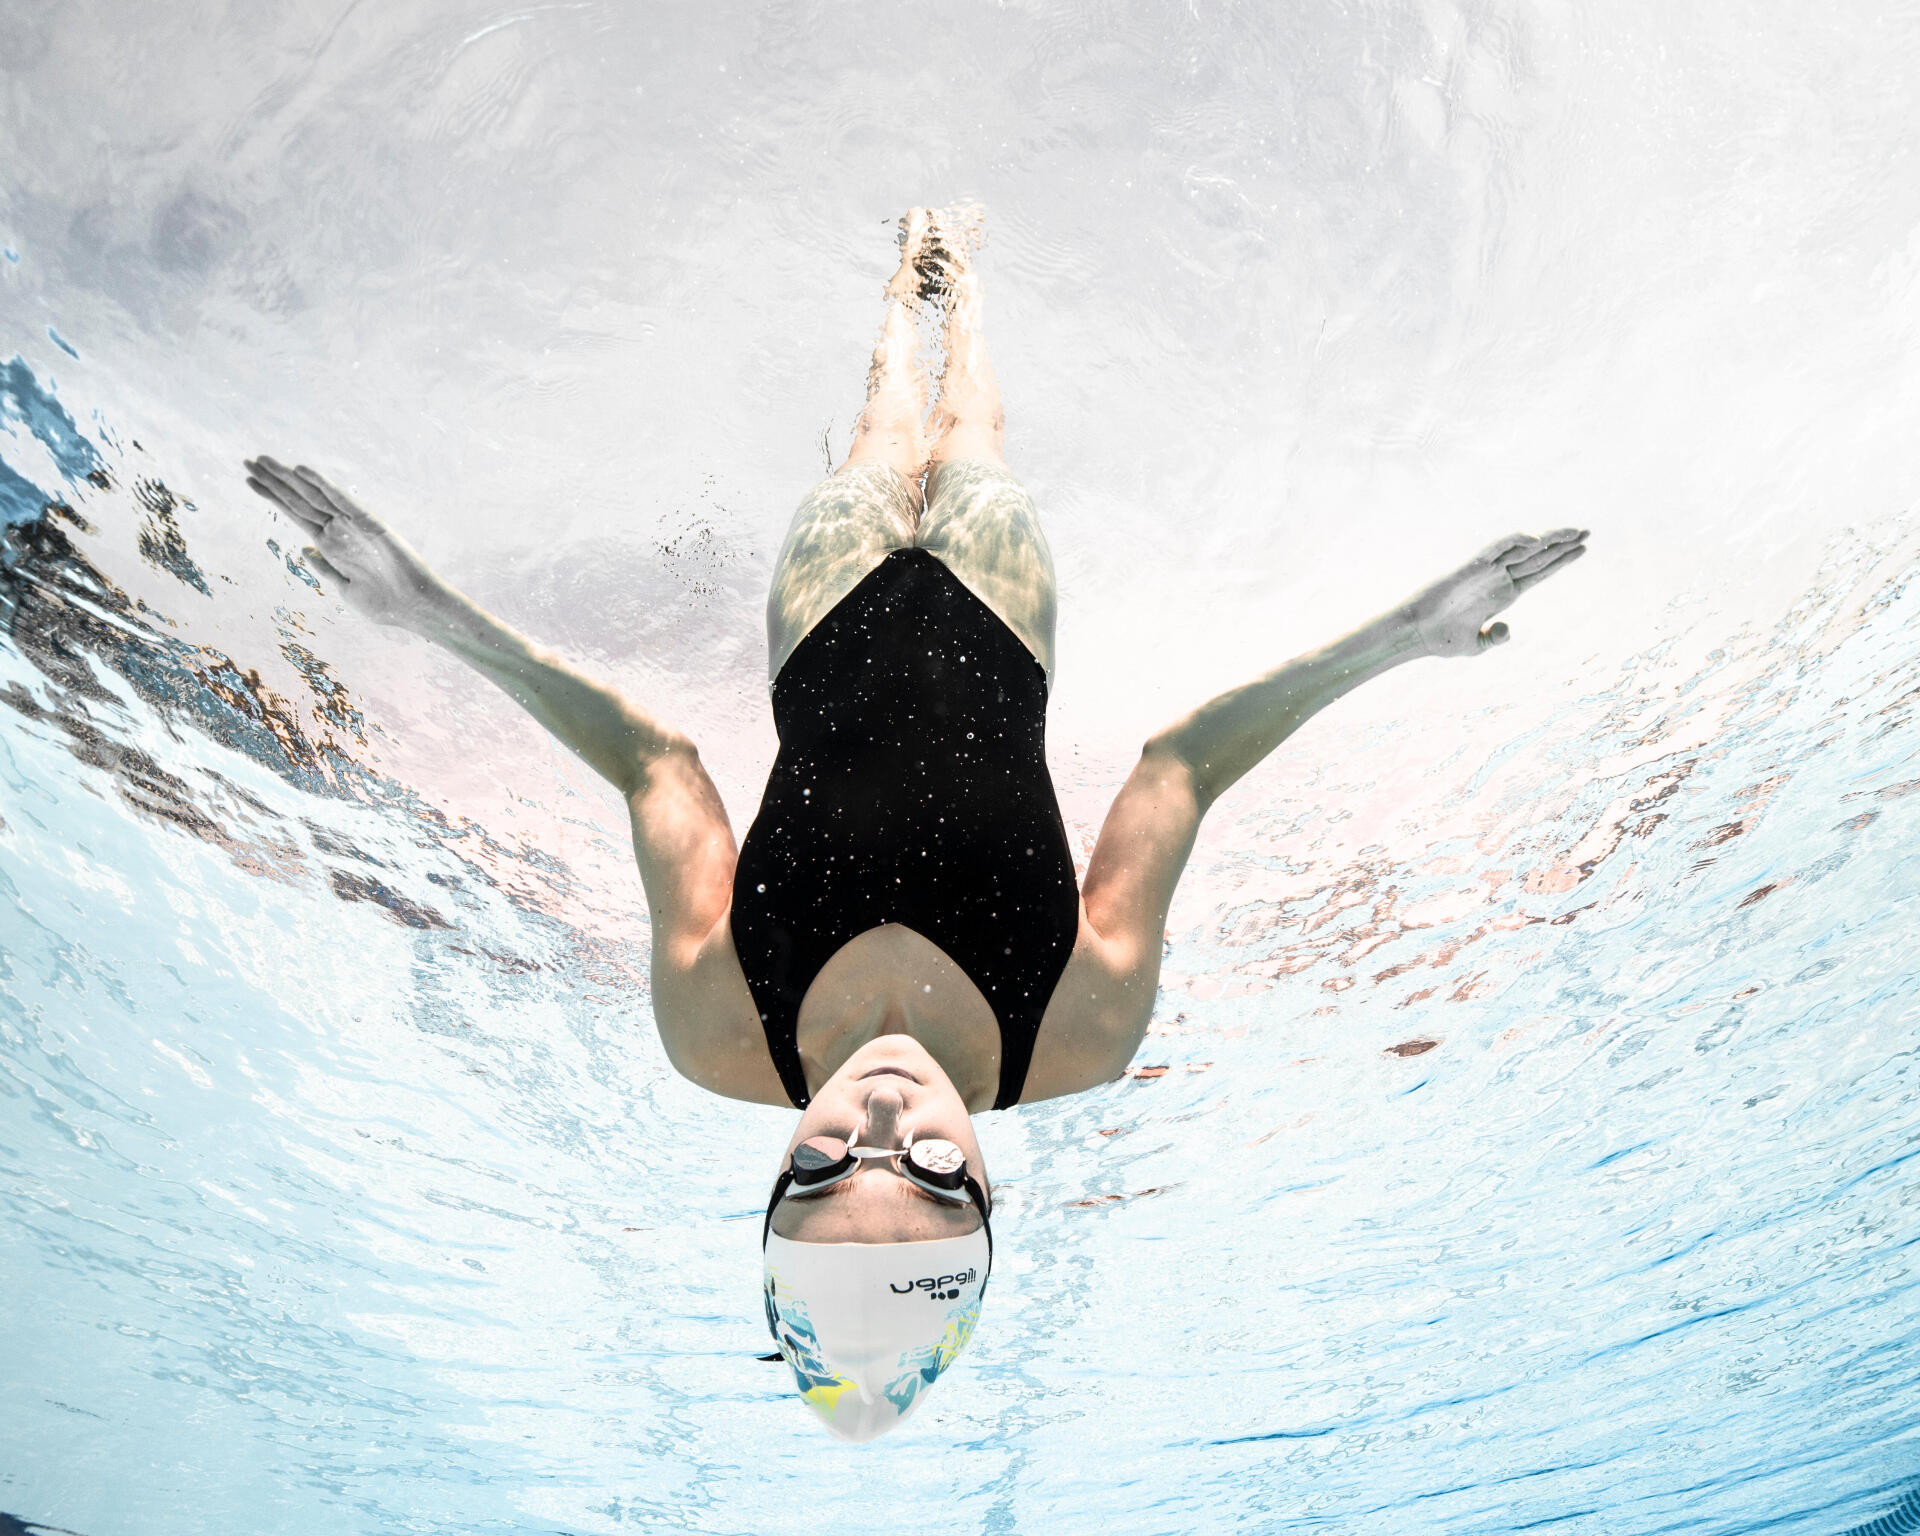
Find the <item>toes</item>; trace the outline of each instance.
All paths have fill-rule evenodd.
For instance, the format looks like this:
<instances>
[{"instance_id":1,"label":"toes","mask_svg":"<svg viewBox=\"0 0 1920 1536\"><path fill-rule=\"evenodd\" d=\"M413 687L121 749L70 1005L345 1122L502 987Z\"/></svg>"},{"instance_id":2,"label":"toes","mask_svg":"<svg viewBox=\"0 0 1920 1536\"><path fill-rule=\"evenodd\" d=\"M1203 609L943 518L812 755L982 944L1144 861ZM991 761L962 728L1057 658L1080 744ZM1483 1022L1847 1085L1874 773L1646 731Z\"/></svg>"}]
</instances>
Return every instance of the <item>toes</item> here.
<instances>
[{"instance_id":1,"label":"toes","mask_svg":"<svg viewBox=\"0 0 1920 1536\"><path fill-rule=\"evenodd\" d=\"M976 204L966 204L944 209L929 209L921 258L915 263L922 279L920 297L926 300L943 298L958 282L972 271L971 255L984 243L984 209Z\"/></svg>"}]
</instances>

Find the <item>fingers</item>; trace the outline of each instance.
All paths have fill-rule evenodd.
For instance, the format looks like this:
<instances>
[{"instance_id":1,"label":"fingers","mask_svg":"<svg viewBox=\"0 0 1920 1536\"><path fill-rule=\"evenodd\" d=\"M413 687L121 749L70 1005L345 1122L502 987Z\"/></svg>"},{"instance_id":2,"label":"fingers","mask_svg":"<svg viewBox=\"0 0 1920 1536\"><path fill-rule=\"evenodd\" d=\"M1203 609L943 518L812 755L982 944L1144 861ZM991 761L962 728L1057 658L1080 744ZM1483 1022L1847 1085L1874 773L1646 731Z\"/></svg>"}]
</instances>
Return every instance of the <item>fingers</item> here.
<instances>
[{"instance_id":1,"label":"fingers","mask_svg":"<svg viewBox=\"0 0 1920 1536\"><path fill-rule=\"evenodd\" d=\"M1508 562L1506 568L1508 576L1517 582L1553 563L1564 550L1549 543L1544 545L1521 558Z\"/></svg>"},{"instance_id":2,"label":"fingers","mask_svg":"<svg viewBox=\"0 0 1920 1536\"><path fill-rule=\"evenodd\" d=\"M1562 549L1545 564L1525 575L1515 575L1514 584L1516 591L1524 591L1569 564L1582 557L1587 552L1585 544L1576 544L1571 547Z\"/></svg>"},{"instance_id":3,"label":"fingers","mask_svg":"<svg viewBox=\"0 0 1920 1536\"><path fill-rule=\"evenodd\" d=\"M328 501L297 476L294 471L272 459L263 456L249 466L252 472L290 501L306 510L309 516L330 517L335 514Z\"/></svg>"},{"instance_id":4,"label":"fingers","mask_svg":"<svg viewBox=\"0 0 1920 1536\"><path fill-rule=\"evenodd\" d=\"M1576 528L1561 528L1539 537L1516 533L1488 545L1477 558L1481 562L1505 567L1509 576L1515 578L1531 575L1553 563L1567 547L1583 544L1590 531Z\"/></svg>"},{"instance_id":5,"label":"fingers","mask_svg":"<svg viewBox=\"0 0 1920 1536\"><path fill-rule=\"evenodd\" d=\"M249 485L273 499L284 499L286 492L275 474L276 465L269 458L243 460L243 465L247 472Z\"/></svg>"},{"instance_id":6,"label":"fingers","mask_svg":"<svg viewBox=\"0 0 1920 1536\"><path fill-rule=\"evenodd\" d=\"M337 521L347 525L365 517L350 499L305 465L290 469L268 455L244 461L249 488L261 495L318 540L340 532L331 526ZM330 562L316 545L306 545L302 551L309 573L333 584L336 595L344 598L352 584L351 577Z\"/></svg>"},{"instance_id":7,"label":"fingers","mask_svg":"<svg viewBox=\"0 0 1920 1536\"><path fill-rule=\"evenodd\" d=\"M245 462L251 487L270 500L312 533L321 533L335 513L330 504L320 499L285 467L268 456Z\"/></svg>"},{"instance_id":8,"label":"fingers","mask_svg":"<svg viewBox=\"0 0 1920 1536\"><path fill-rule=\"evenodd\" d=\"M1478 633L1478 649L1484 651L1492 647L1506 643L1510 638L1510 630L1505 622L1496 621Z\"/></svg>"},{"instance_id":9,"label":"fingers","mask_svg":"<svg viewBox=\"0 0 1920 1536\"><path fill-rule=\"evenodd\" d=\"M1560 561L1569 550L1582 547L1587 534L1587 530L1561 529L1548 534L1538 542L1538 548L1517 560L1509 561L1507 565L1508 575L1516 580L1543 572Z\"/></svg>"},{"instance_id":10,"label":"fingers","mask_svg":"<svg viewBox=\"0 0 1920 1536\"><path fill-rule=\"evenodd\" d=\"M306 489L295 480L290 469L270 456L263 455L243 462L250 474L264 481L270 486L304 500L307 494Z\"/></svg>"},{"instance_id":11,"label":"fingers","mask_svg":"<svg viewBox=\"0 0 1920 1536\"><path fill-rule=\"evenodd\" d=\"M245 461L250 487L274 502L310 532L321 533L335 517L347 522L365 522L366 516L353 500L308 466L301 465L290 468L268 455Z\"/></svg>"},{"instance_id":12,"label":"fingers","mask_svg":"<svg viewBox=\"0 0 1920 1536\"><path fill-rule=\"evenodd\" d=\"M302 485L306 487L310 496L316 498L334 514L350 521L360 510L345 494L334 487L322 476L304 465L294 467L293 474Z\"/></svg>"},{"instance_id":13,"label":"fingers","mask_svg":"<svg viewBox=\"0 0 1920 1536\"><path fill-rule=\"evenodd\" d=\"M1516 533L1488 545L1476 558L1480 561L1491 564L1506 565L1517 559L1522 559L1540 547L1540 541L1528 535Z\"/></svg>"},{"instance_id":14,"label":"fingers","mask_svg":"<svg viewBox=\"0 0 1920 1536\"><path fill-rule=\"evenodd\" d=\"M249 476L247 483L255 492L270 501L276 509L298 524L307 533L317 535L324 531L327 519L312 510L304 500L292 496L279 486L255 476Z\"/></svg>"}]
</instances>

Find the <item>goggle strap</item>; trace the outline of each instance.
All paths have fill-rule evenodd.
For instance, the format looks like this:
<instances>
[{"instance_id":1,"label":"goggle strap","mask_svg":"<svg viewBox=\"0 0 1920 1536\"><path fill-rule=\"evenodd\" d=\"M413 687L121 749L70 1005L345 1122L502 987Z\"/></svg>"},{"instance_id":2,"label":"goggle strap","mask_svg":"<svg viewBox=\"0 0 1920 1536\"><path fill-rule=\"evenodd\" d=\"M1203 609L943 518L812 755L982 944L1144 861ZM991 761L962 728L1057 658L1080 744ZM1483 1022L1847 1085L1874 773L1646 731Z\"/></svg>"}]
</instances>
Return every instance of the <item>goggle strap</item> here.
<instances>
[{"instance_id":1,"label":"goggle strap","mask_svg":"<svg viewBox=\"0 0 1920 1536\"><path fill-rule=\"evenodd\" d=\"M772 1217L780 1201L793 1181L793 1174L790 1166L778 1176L768 1203L763 1223L762 1248L764 1254L770 1234Z\"/></svg>"}]
</instances>

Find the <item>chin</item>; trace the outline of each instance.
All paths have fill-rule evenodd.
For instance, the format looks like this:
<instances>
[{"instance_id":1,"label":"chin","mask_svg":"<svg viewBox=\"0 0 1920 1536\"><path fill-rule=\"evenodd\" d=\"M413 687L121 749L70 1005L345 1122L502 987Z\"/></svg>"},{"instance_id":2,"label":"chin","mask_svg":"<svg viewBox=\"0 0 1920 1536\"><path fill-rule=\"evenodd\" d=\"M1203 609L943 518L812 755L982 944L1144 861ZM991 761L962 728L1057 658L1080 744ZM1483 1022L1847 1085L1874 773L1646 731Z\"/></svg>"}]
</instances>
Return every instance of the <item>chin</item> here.
<instances>
[{"instance_id":1,"label":"chin","mask_svg":"<svg viewBox=\"0 0 1920 1536\"><path fill-rule=\"evenodd\" d=\"M898 1065L923 1085L947 1085L951 1080L938 1062L919 1042L907 1035L884 1035L854 1051L833 1076L839 1080L856 1079L878 1067Z\"/></svg>"}]
</instances>

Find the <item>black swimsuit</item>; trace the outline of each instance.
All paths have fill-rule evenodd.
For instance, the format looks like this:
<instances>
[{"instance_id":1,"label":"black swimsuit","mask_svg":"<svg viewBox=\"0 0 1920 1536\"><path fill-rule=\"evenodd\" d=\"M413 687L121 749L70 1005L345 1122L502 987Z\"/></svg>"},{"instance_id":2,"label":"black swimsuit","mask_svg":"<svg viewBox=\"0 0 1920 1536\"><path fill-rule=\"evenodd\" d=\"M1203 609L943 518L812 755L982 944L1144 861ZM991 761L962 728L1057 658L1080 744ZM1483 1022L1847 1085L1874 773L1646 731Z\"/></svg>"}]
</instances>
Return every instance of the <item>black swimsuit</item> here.
<instances>
[{"instance_id":1,"label":"black swimsuit","mask_svg":"<svg viewBox=\"0 0 1920 1536\"><path fill-rule=\"evenodd\" d=\"M903 924L936 944L973 980L993 1010L1003 1036L996 1109L1019 1101L1042 1017L1078 935L1078 900L1072 860L1044 756L1045 673L1032 654L1002 621L927 550L894 551L808 633L783 666L772 691L780 748L760 809L739 854L732 903L732 936L782 1083L797 1108L809 1101L795 1036L801 1002L815 975L849 940L886 922Z\"/></svg>"}]
</instances>

